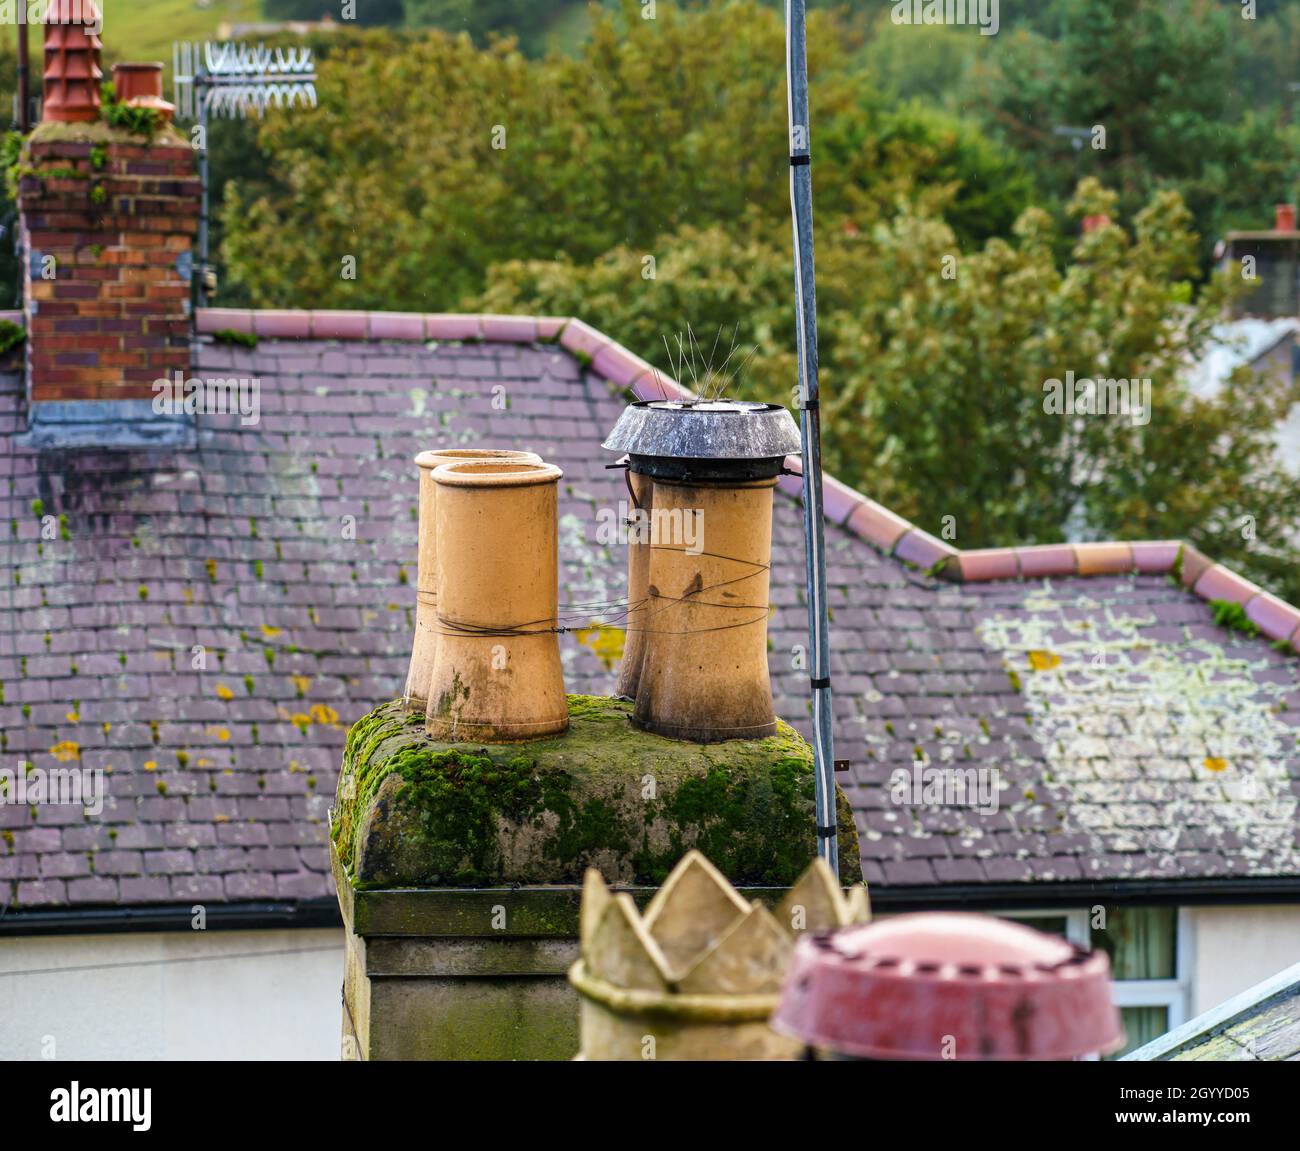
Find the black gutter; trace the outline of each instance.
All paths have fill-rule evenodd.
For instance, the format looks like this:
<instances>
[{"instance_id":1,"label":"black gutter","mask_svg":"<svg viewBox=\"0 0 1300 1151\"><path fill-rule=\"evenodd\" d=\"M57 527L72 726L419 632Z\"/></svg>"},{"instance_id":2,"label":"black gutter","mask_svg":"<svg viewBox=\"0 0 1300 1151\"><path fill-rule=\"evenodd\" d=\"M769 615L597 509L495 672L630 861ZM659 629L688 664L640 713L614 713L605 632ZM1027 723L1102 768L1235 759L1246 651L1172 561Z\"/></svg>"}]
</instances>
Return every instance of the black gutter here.
<instances>
[{"instance_id":1,"label":"black gutter","mask_svg":"<svg viewBox=\"0 0 1300 1151\"><path fill-rule=\"evenodd\" d=\"M14 909L0 906L0 936L94 934L153 931L192 931L196 907L202 905L206 916L206 931L284 928L315 928L342 927L342 921L336 899L329 897L302 901L269 901L234 903L198 903L156 905Z\"/></svg>"},{"instance_id":2,"label":"black gutter","mask_svg":"<svg viewBox=\"0 0 1300 1151\"><path fill-rule=\"evenodd\" d=\"M1132 880L1050 883L955 884L897 887L875 885L870 888L872 908L892 912L943 910L997 911L1021 908L1066 909L1097 905L1189 906L1248 905L1300 902L1300 876L1292 877L1237 877L1191 880ZM0 936L89 934L152 931L193 931L194 903L181 904L13 910L0 906ZM205 904L207 930L249 930L279 928L330 928L343 926L337 902L332 896L313 900Z\"/></svg>"},{"instance_id":3,"label":"black gutter","mask_svg":"<svg viewBox=\"0 0 1300 1151\"><path fill-rule=\"evenodd\" d=\"M1073 908L1096 905L1232 905L1300 902L1300 876L1282 877L1227 877L1219 879L1162 879L1083 882L1035 882L975 884L951 884L901 887L870 886L872 907L892 911L955 910L983 911L1022 908Z\"/></svg>"}]
</instances>

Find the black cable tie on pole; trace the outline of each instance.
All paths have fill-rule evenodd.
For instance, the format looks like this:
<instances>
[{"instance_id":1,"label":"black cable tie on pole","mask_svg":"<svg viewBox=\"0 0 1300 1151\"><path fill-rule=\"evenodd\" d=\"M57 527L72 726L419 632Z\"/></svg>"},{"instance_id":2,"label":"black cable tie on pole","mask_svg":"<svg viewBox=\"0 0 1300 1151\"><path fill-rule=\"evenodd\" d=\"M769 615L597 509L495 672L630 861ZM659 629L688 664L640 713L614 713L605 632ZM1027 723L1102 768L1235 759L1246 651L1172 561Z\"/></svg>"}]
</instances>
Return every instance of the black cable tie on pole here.
<instances>
[{"instance_id":1,"label":"black cable tie on pole","mask_svg":"<svg viewBox=\"0 0 1300 1151\"><path fill-rule=\"evenodd\" d=\"M790 163L791 167L811 166L811 158L810 154L803 154L801 155L790 155Z\"/></svg>"},{"instance_id":2,"label":"black cable tie on pole","mask_svg":"<svg viewBox=\"0 0 1300 1151\"><path fill-rule=\"evenodd\" d=\"M819 690L831 687L831 681L830 677L822 677L820 678L810 678L810 684L813 690Z\"/></svg>"},{"instance_id":3,"label":"black cable tie on pole","mask_svg":"<svg viewBox=\"0 0 1300 1151\"><path fill-rule=\"evenodd\" d=\"M816 829L817 836L822 839L833 838L837 836L837 827L832 826L830 827L817 826Z\"/></svg>"},{"instance_id":4,"label":"black cable tie on pole","mask_svg":"<svg viewBox=\"0 0 1300 1151\"><path fill-rule=\"evenodd\" d=\"M799 405L800 410L809 411L815 411L819 410L820 403L819 399L813 399L804 402Z\"/></svg>"}]
</instances>

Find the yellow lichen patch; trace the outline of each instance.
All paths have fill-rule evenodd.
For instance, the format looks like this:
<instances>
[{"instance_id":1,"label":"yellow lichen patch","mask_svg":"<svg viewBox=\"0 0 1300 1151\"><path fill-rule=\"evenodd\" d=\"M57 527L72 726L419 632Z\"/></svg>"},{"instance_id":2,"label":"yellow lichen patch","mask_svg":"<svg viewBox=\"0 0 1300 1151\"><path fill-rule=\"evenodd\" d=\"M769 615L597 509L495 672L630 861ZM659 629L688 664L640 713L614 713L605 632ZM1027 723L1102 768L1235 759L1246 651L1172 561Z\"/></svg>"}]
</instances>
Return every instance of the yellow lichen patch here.
<instances>
[{"instance_id":1,"label":"yellow lichen patch","mask_svg":"<svg viewBox=\"0 0 1300 1151\"><path fill-rule=\"evenodd\" d=\"M1053 669L1060 665L1060 658L1054 652L1038 650L1032 650L1027 653L1030 666L1036 671L1045 671Z\"/></svg>"},{"instance_id":2,"label":"yellow lichen patch","mask_svg":"<svg viewBox=\"0 0 1300 1151\"><path fill-rule=\"evenodd\" d=\"M156 761L151 760L144 762L143 767L144 771L149 772L156 771L157 767Z\"/></svg>"},{"instance_id":3,"label":"yellow lichen patch","mask_svg":"<svg viewBox=\"0 0 1300 1151\"><path fill-rule=\"evenodd\" d=\"M1227 759L1216 757L1206 757L1204 760L1204 767L1208 770L1214 772L1221 772L1227 769L1228 763Z\"/></svg>"},{"instance_id":4,"label":"yellow lichen patch","mask_svg":"<svg viewBox=\"0 0 1300 1151\"><path fill-rule=\"evenodd\" d=\"M263 635L268 638L275 638L281 634L282 629L267 624L263 624L260 629Z\"/></svg>"},{"instance_id":5,"label":"yellow lichen patch","mask_svg":"<svg viewBox=\"0 0 1300 1151\"><path fill-rule=\"evenodd\" d=\"M332 725L337 723L338 715L336 711L327 705L318 703L310 707L309 711L312 720L321 725Z\"/></svg>"},{"instance_id":6,"label":"yellow lichen patch","mask_svg":"<svg viewBox=\"0 0 1300 1151\"><path fill-rule=\"evenodd\" d=\"M300 698L305 696L311 685L311 679L303 675L295 674L290 677L295 687Z\"/></svg>"},{"instance_id":7,"label":"yellow lichen patch","mask_svg":"<svg viewBox=\"0 0 1300 1151\"><path fill-rule=\"evenodd\" d=\"M71 711L66 714L66 718L73 723L80 723L80 716L79 711Z\"/></svg>"},{"instance_id":8,"label":"yellow lichen patch","mask_svg":"<svg viewBox=\"0 0 1300 1151\"><path fill-rule=\"evenodd\" d=\"M301 712L290 714L290 722L294 724L299 729L302 734L305 734L312 721L310 716Z\"/></svg>"},{"instance_id":9,"label":"yellow lichen patch","mask_svg":"<svg viewBox=\"0 0 1300 1151\"><path fill-rule=\"evenodd\" d=\"M70 741L62 741L50 748L50 754L56 759L62 762L69 762L80 758L80 745Z\"/></svg>"},{"instance_id":10,"label":"yellow lichen patch","mask_svg":"<svg viewBox=\"0 0 1300 1151\"><path fill-rule=\"evenodd\" d=\"M229 741L230 737L230 733L228 729L223 727L213 727L211 726L206 729L206 734L223 742Z\"/></svg>"},{"instance_id":11,"label":"yellow lichen patch","mask_svg":"<svg viewBox=\"0 0 1300 1151\"><path fill-rule=\"evenodd\" d=\"M215 690L219 698L227 702L233 698L234 694L232 690L224 684L218 683Z\"/></svg>"},{"instance_id":12,"label":"yellow lichen patch","mask_svg":"<svg viewBox=\"0 0 1300 1151\"><path fill-rule=\"evenodd\" d=\"M213 762L209 759L201 757L196 762L196 766L200 768L207 768L213 766Z\"/></svg>"},{"instance_id":13,"label":"yellow lichen patch","mask_svg":"<svg viewBox=\"0 0 1300 1151\"><path fill-rule=\"evenodd\" d=\"M194 599L193 589L188 586L182 589L183 600L187 606L192 606Z\"/></svg>"},{"instance_id":14,"label":"yellow lichen patch","mask_svg":"<svg viewBox=\"0 0 1300 1151\"><path fill-rule=\"evenodd\" d=\"M579 643L586 647L594 653L606 669L612 669L622 657L626 633L623 629L603 624L596 624L590 627L578 629L574 633Z\"/></svg>"}]
</instances>

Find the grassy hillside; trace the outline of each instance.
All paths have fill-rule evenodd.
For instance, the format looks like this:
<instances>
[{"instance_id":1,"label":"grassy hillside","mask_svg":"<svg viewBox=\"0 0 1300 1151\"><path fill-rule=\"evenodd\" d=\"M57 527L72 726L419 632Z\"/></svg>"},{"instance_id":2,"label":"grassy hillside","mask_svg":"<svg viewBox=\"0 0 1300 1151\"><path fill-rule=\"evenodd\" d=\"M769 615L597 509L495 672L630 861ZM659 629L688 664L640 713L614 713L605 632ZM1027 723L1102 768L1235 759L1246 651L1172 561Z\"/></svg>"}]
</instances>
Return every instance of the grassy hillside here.
<instances>
[{"instance_id":1,"label":"grassy hillside","mask_svg":"<svg viewBox=\"0 0 1300 1151\"><path fill-rule=\"evenodd\" d=\"M201 7L193 0L99 0L104 16L104 44L106 59L157 60L170 64L172 42L178 40L216 38L219 26L226 21L249 21L261 18L262 0L213 0L205 7ZM40 53L40 29L30 28L29 43L35 65ZM0 25L0 36L7 45L15 41L14 25Z\"/></svg>"}]
</instances>

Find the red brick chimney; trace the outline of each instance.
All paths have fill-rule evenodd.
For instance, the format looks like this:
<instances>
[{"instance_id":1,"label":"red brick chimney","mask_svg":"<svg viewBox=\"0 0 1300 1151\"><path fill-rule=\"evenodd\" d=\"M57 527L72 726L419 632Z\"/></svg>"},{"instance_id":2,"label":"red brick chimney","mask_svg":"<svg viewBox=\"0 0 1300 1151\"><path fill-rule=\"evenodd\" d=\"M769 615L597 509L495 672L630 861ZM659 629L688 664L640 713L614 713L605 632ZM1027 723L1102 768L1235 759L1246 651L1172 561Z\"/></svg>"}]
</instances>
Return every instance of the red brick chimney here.
<instances>
[{"instance_id":1,"label":"red brick chimney","mask_svg":"<svg viewBox=\"0 0 1300 1151\"><path fill-rule=\"evenodd\" d=\"M191 253L198 226L200 195L193 148L158 113L151 131L141 132L108 123L100 97L99 37L83 24L59 24L55 18L99 19L91 0L53 0L45 29L45 96L43 119L25 145L19 192L21 235L27 254L24 282L30 438L41 444L141 443L178 438L184 417L153 411L154 381L188 371L190 365Z\"/></svg>"}]
</instances>

